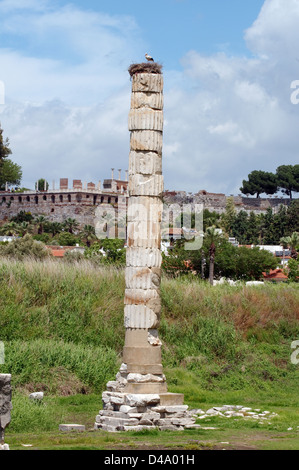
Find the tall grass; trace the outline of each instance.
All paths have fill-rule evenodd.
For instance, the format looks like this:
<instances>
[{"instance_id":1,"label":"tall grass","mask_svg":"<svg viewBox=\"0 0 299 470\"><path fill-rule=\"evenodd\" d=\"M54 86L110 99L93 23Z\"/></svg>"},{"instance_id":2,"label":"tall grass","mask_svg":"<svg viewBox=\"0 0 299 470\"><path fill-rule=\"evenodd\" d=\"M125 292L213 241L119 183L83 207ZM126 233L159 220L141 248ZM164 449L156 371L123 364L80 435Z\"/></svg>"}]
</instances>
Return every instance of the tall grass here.
<instances>
[{"instance_id":1,"label":"tall grass","mask_svg":"<svg viewBox=\"0 0 299 470\"><path fill-rule=\"evenodd\" d=\"M55 338L76 343L82 343L97 346L103 345L121 351L123 343L123 300L124 284L123 271L111 268L96 268L88 262L73 265L48 261L41 262L29 261L22 263L5 261L0 264L0 330L1 340L5 341L22 338L24 340Z\"/></svg>"},{"instance_id":2,"label":"tall grass","mask_svg":"<svg viewBox=\"0 0 299 470\"><path fill-rule=\"evenodd\" d=\"M98 392L105 388L106 381L114 379L120 360L124 341L123 306L125 283L123 270L110 267L99 268L85 261L72 264L53 261L38 262L30 260L19 262L2 259L0 263L0 340L5 342L6 362L0 371L12 373L15 386L31 390L35 387L51 393L64 394ZM299 369L290 362L291 342L299 338L299 290L297 284L269 285L260 287L236 286L211 286L193 277L170 279L164 277L161 286L162 310L160 334L163 344L163 360L169 385L172 390L185 386L187 377L192 378L197 390L239 390L247 388L251 390L277 391L282 388L293 392L299 384ZM190 391L195 389L189 382Z\"/></svg>"}]
</instances>

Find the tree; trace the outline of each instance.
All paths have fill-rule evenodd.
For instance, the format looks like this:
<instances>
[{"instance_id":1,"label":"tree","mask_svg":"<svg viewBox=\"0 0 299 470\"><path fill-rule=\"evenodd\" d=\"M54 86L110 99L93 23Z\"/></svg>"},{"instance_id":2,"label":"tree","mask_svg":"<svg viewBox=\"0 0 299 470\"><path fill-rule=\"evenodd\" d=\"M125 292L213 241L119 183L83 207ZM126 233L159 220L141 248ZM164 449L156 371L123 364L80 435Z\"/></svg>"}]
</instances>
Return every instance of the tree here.
<instances>
[{"instance_id":1,"label":"tree","mask_svg":"<svg viewBox=\"0 0 299 470\"><path fill-rule=\"evenodd\" d=\"M96 239L95 230L94 226L90 225L85 225L79 235L86 243L87 247L90 247L92 241Z\"/></svg>"},{"instance_id":2,"label":"tree","mask_svg":"<svg viewBox=\"0 0 299 470\"><path fill-rule=\"evenodd\" d=\"M38 180L37 187L38 191L44 191L45 189L48 190L49 186L48 182L45 179L41 178Z\"/></svg>"},{"instance_id":3,"label":"tree","mask_svg":"<svg viewBox=\"0 0 299 470\"><path fill-rule=\"evenodd\" d=\"M73 234L69 232L62 232L57 236L59 244L62 246L74 246L79 243L79 239Z\"/></svg>"},{"instance_id":4,"label":"tree","mask_svg":"<svg viewBox=\"0 0 299 470\"><path fill-rule=\"evenodd\" d=\"M207 227L214 226L218 228L220 228L220 221L221 217L220 214L215 211L209 211L209 210L205 208L203 211L203 228L204 232L207 228ZM195 226L195 222L194 224L191 226Z\"/></svg>"},{"instance_id":5,"label":"tree","mask_svg":"<svg viewBox=\"0 0 299 470\"><path fill-rule=\"evenodd\" d=\"M216 227L212 226L213 227L208 227L204 235L206 244L208 245L209 267L209 281L211 285L213 285L214 275L215 256L216 252L216 245L219 240L220 236L219 231Z\"/></svg>"},{"instance_id":6,"label":"tree","mask_svg":"<svg viewBox=\"0 0 299 470\"><path fill-rule=\"evenodd\" d=\"M281 190L281 191L287 195L292 199L292 192L299 192L299 164L295 165L282 165L278 167L276 171L277 181L278 186Z\"/></svg>"},{"instance_id":7,"label":"tree","mask_svg":"<svg viewBox=\"0 0 299 470\"><path fill-rule=\"evenodd\" d=\"M222 226L225 230L228 235L231 236L231 230L236 218L236 211L233 197L229 197L226 201L226 205L225 212L221 217L221 224Z\"/></svg>"},{"instance_id":8,"label":"tree","mask_svg":"<svg viewBox=\"0 0 299 470\"><path fill-rule=\"evenodd\" d=\"M77 227L78 229L79 223L75 220L77 219L68 218L64 221L63 225L68 231L71 234L73 234L73 232Z\"/></svg>"},{"instance_id":9,"label":"tree","mask_svg":"<svg viewBox=\"0 0 299 470\"><path fill-rule=\"evenodd\" d=\"M261 221L260 228L260 244L268 245L272 245L277 243L278 239L276 234L274 225L275 217L271 208L268 208L265 214L261 214L260 221Z\"/></svg>"},{"instance_id":10,"label":"tree","mask_svg":"<svg viewBox=\"0 0 299 470\"><path fill-rule=\"evenodd\" d=\"M270 194L275 194L278 188L277 177L274 173L257 170L253 170L248 176L248 180L243 180L242 186L240 189L241 193L248 195L248 194L252 195L256 194L256 197L259 198L260 194L264 193L269 195Z\"/></svg>"},{"instance_id":11,"label":"tree","mask_svg":"<svg viewBox=\"0 0 299 470\"><path fill-rule=\"evenodd\" d=\"M7 223L2 226L0 230L3 236L4 235L13 236L17 236L18 234L18 225L16 222L12 221L8 223Z\"/></svg>"},{"instance_id":12,"label":"tree","mask_svg":"<svg viewBox=\"0 0 299 470\"><path fill-rule=\"evenodd\" d=\"M2 164L7 157L12 153L11 149L9 147L9 141L7 137L4 141L3 138L3 130L0 124L0 170L2 165Z\"/></svg>"},{"instance_id":13,"label":"tree","mask_svg":"<svg viewBox=\"0 0 299 470\"><path fill-rule=\"evenodd\" d=\"M299 282L299 260L291 259L290 258L286 272L289 280L295 282Z\"/></svg>"},{"instance_id":14,"label":"tree","mask_svg":"<svg viewBox=\"0 0 299 470\"><path fill-rule=\"evenodd\" d=\"M273 254L265 249L261 249L258 247L249 248L245 247L238 247L236 253L236 278L242 280L258 280L262 278L262 273L267 272L271 269L275 269L277 265L277 261Z\"/></svg>"},{"instance_id":15,"label":"tree","mask_svg":"<svg viewBox=\"0 0 299 470\"><path fill-rule=\"evenodd\" d=\"M22 176L22 170L20 166L18 164L14 163L9 159L5 160L4 160L1 166L0 177L0 189L4 190L6 185L11 186L19 186L21 182Z\"/></svg>"},{"instance_id":16,"label":"tree","mask_svg":"<svg viewBox=\"0 0 299 470\"><path fill-rule=\"evenodd\" d=\"M41 215L36 217L34 222L38 227L38 232L37 232L39 235L43 234L44 230L44 227L47 222L47 218L45 216Z\"/></svg>"},{"instance_id":17,"label":"tree","mask_svg":"<svg viewBox=\"0 0 299 470\"><path fill-rule=\"evenodd\" d=\"M63 227L62 223L58 222L54 222L48 221L47 222L44 228L44 229L47 233L51 233L53 237L57 234L61 232Z\"/></svg>"},{"instance_id":18,"label":"tree","mask_svg":"<svg viewBox=\"0 0 299 470\"><path fill-rule=\"evenodd\" d=\"M293 232L291 236L281 238L281 240L280 241L284 249L287 248L289 248L291 252L291 258L293 259L297 259L298 255L297 249L298 251L299 247L299 232Z\"/></svg>"},{"instance_id":19,"label":"tree","mask_svg":"<svg viewBox=\"0 0 299 470\"><path fill-rule=\"evenodd\" d=\"M299 232L299 199L296 199L291 202L287 209L286 216L287 217L286 234L289 235L295 231Z\"/></svg>"},{"instance_id":20,"label":"tree","mask_svg":"<svg viewBox=\"0 0 299 470\"><path fill-rule=\"evenodd\" d=\"M11 218L10 220L18 223L25 222L32 222L34 218L31 213L32 212L20 211L17 215Z\"/></svg>"},{"instance_id":21,"label":"tree","mask_svg":"<svg viewBox=\"0 0 299 470\"><path fill-rule=\"evenodd\" d=\"M4 141L3 134L3 130L0 126L0 189L4 190L7 182L9 186L15 185L19 185L21 181L22 175L22 171L20 166L12 162L8 157L12 152L9 146L9 141L7 137Z\"/></svg>"},{"instance_id":22,"label":"tree","mask_svg":"<svg viewBox=\"0 0 299 470\"><path fill-rule=\"evenodd\" d=\"M249 220L247 212L243 210L241 210L235 218L232 224L231 228L231 232L236 239L237 239L240 244L245 244L248 242Z\"/></svg>"},{"instance_id":23,"label":"tree","mask_svg":"<svg viewBox=\"0 0 299 470\"><path fill-rule=\"evenodd\" d=\"M33 229L33 227L29 222L25 221L23 221L17 225L17 230L18 234L22 237L28 233L32 233Z\"/></svg>"}]
</instances>

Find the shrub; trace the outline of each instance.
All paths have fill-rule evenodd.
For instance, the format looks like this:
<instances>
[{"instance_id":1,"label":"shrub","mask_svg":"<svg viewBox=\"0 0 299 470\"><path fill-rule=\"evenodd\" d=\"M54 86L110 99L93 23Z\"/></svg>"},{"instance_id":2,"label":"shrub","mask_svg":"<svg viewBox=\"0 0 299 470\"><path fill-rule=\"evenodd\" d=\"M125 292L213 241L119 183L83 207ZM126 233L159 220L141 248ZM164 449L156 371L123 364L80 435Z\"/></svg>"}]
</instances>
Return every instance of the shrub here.
<instances>
[{"instance_id":1,"label":"shrub","mask_svg":"<svg viewBox=\"0 0 299 470\"><path fill-rule=\"evenodd\" d=\"M34 240L32 236L27 233L24 237L16 240L14 240L5 246L0 246L0 255L21 260L27 257L30 257L39 260L41 260L51 256L50 252L43 243L38 241Z\"/></svg>"},{"instance_id":2,"label":"shrub","mask_svg":"<svg viewBox=\"0 0 299 470\"><path fill-rule=\"evenodd\" d=\"M77 237L71 233L67 232L61 232L58 236L57 238L60 245L63 246L74 246L79 243L79 241L78 237Z\"/></svg>"}]
</instances>

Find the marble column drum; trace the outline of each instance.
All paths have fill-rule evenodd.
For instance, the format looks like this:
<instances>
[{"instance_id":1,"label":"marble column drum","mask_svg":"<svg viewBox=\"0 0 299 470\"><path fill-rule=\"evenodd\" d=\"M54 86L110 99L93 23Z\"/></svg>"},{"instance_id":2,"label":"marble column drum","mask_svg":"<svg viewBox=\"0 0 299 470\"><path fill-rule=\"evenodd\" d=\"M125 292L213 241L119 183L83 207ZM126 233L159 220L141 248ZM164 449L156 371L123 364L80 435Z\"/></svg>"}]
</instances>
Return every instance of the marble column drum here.
<instances>
[{"instance_id":1,"label":"marble column drum","mask_svg":"<svg viewBox=\"0 0 299 470\"><path fill-rule=\"evenodd\" d=\"M135 73L132 77L132 85L131 108L129 114L130 148L129 159L129 198L127 216L127 249L126 254L124 312L125 342L123 353L123 363L114 381L108 382L107 391L103 393L103 407L96 419L95 428L113 431L144 427L155 427L173 429L183 429L194 424L194 419L186 415L188 407L183 405L184 395L169 393L162 365L161 350L162 345L158 333L161 311L160 287L161 281L161 225L163 206L162 199L163 187L162 164L163 129L163 73Z\"/></svg>"}]
</instances>

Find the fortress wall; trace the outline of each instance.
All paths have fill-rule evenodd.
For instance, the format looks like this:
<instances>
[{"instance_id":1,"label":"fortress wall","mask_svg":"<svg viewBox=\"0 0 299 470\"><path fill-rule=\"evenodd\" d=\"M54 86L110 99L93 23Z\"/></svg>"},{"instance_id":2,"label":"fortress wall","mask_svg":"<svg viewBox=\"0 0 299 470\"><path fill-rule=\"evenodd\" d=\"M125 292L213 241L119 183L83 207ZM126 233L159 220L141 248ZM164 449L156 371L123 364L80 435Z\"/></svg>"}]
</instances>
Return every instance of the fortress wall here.
<instances>
[{"instance_id":1,"label":"fortress wall","mask_svg":"<svg viewBox=\"0 0 299 470\"><path fill-rule=\"evenodd\" d=\"M99 194L84 192L53 192L37 193L34 192L30 193L0 193L0 221L4 222L15 216L21 211L29 212L34 216L43 215L53 222L62 222L68 218L75 218L81 226L94 224L95 210L100 205L110 207L112 203L114 207L118 206L119 199L127 199L122 195Z\"/></svg>"}]
</instances>

